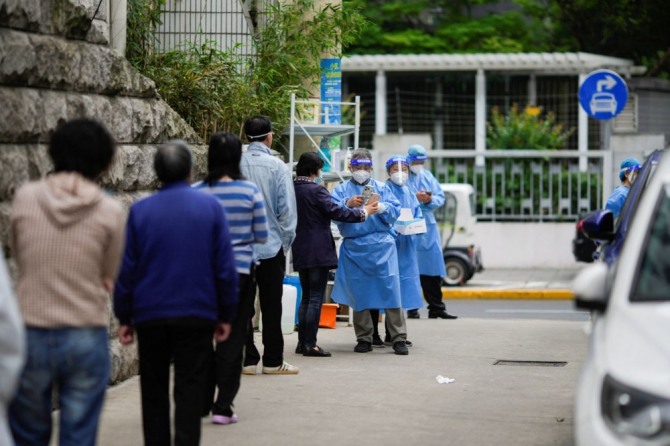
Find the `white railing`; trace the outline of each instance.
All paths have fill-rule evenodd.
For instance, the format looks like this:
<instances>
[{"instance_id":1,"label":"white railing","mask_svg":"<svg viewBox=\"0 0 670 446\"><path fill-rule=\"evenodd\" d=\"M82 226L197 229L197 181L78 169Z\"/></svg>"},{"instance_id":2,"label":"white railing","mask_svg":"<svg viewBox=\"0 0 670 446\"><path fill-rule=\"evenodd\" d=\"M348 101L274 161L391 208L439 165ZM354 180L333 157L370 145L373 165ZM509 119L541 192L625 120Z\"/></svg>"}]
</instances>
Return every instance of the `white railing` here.
<instances>
[{"instance_id":1,"label":"white railing","mask_svg":"<svg viewBox=\"0 0 670 446\"><path fill-rule=\"evenodd\" d=\"M480 221L575 221L583 214L602 207L613 186L612 171L612 153L608 151L590 151L585 154L570 150L548 151L526 150L487 150L484 155L484 165L475 161L482 154L473 150L429 150L428 154L430 161L430 169L440 182L467 183L472 185L476 192L476 214Z\"/></svg>"}]
</instances>

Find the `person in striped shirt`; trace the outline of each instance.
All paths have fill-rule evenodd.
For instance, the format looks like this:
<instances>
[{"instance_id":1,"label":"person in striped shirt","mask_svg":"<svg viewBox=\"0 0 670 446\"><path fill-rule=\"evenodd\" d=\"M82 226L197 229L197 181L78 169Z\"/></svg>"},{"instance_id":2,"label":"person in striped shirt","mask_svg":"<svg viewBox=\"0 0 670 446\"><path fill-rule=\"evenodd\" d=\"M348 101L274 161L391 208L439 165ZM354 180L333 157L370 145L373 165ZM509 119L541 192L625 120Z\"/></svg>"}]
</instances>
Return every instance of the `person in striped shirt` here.
<instances>
[{"instance_id":1,"label":"person in striped shirt","mask_svg":"<svg viewBox=\"0 0 670 446\"><path fill-rule=\"evenodd\" d=\"M238 422L238 417L233 411L233 401L239 389L242 366L242 356L249 323L254 311L255 287L253 244L266 242L268 235L267 221L264 201L261 193L255 184L244 179L240 170L240 161L242 153L242 144L238 137L231 133L218 132L211 137L208 152L208 173L204 180L192 186L211 194L218 199L225 211L230 231L239 279L239 300L237 312L229 339L221 343L217 343L215 356L218 393L212 408L212 423L217 424L228 424Z\"/></svg>"}]
</instances>

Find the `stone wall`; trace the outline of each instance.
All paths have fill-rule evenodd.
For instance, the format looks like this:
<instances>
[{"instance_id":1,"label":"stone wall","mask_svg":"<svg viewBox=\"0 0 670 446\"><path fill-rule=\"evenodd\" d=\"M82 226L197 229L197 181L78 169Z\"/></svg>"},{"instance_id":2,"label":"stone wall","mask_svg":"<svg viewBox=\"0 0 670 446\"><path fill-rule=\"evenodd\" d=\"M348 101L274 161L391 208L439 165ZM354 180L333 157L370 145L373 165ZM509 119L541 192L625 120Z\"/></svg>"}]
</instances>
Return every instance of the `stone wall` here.
<instances>
[{"instance_id":1,"label":"stone wall","mask_svg":"<svg viewBox=\"0 0 670 446\"><path fill-rule=\"evenodd\" d=\"M205 150L194 131L160 98L152 81L140 75L124 57L109 47L109 29L106 0L0 0L0 240L12 267L8 228L11 200L16 189L24 182L37 179L51 170L46 148L50 135L61 122L78 117L90 117L104 122L119 143L118 152L112 167L102 179L103 186L115 192L127 207L135 199L152 191L158 185L152 167L152 158L157 144L176 138L184 139L193 145L197 158L195 175L203 174ZM111 317L110 338L110 352L112 356L112 382L119 381L137 373L136 348L121 348L115 336L116 322Z\"/></svg>"}]
</instances>

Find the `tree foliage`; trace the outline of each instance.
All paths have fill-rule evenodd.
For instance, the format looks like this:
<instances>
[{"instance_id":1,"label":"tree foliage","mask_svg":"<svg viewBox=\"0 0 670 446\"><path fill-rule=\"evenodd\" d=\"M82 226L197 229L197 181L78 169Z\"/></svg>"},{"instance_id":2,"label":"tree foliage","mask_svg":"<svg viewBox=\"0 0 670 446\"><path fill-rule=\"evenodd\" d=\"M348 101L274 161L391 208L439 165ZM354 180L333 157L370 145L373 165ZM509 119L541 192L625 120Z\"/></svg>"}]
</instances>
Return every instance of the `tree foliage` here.
<instances>
[{"instance_id":1,"label":"tree foliage","mask_svg":"<svg viewBox=\"0 0 670 446\"><path fill-rule=\"evenodd\" d=\"M402 0L345 0L345 4L359 8L371 24L349 50L348 54L368 54L510 52L579 51L627 58L647 66L651 75L670 73L670 35L667 31L670 15L667 0L420 0L409 2Z\"/></svg>"}]
</instances>

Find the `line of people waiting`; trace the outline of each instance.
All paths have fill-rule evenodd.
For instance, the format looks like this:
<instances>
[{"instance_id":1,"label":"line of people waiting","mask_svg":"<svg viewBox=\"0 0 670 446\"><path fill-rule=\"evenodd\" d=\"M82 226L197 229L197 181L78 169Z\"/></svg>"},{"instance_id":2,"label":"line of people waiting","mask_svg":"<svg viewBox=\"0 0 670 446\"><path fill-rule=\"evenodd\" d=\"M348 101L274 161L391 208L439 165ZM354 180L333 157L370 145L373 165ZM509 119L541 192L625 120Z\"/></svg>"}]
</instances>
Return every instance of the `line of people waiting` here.
<instances>
[{"instance_id":1,"label":"line of people waiting","mask_svg":"<svg viewBox=\"0 0 670 446\"><path fill-rule=\"evenodd\" d=\"M397 355L409 354L405 316L418 317L414 310L422 306L421 289L429 305L429 318L455 318L444 309L437 280L445 273L433 210L445 201L439 185L426 169L420 170L426 156L424 147L412 146L408 157L394 156L386 163L388 182L371 180L372 156L366 149L354 150L351 160L352 179L337 186L332 195L319 183L324 162L316 153L304 153L297 164L295 182L288 167L270 152L274 132L268 118L256 115L245 122L244 130L250 145L243 154L241 141L229 132L212 135L208 152L208 174L204 180L191 186L192 152L184 141L170 141L157 149L153 165L162 187L157 193L132 204L127 219L120 205L96 184L112 161L117 147L103 125L87 119L72 120L55 130L48 148L55 170L44 179L24 185L15 195L11 216L12 250L19 269L16 291L26 330L27 354L17 392L9 407L9 423L15 444L47 445L51 434L52 391L57 384L60 415L59 444L94 444L110 367L107 346L107 294L113 291L119 341L125 345L138 341L144 444L171 444L169 389L170 365L174 362L175 444L199 444L201 417L211 414L213 424L237 423L233 402L240 386L240 374L255 374L262 359L262 374L297 374L300 370L284 360L284 341L281 329L281 303L287 253L292 246L293 267L299 274L303 295L299 310L298 355L317 357L332 356L317 344L318 323L329 271L338 266L332 298L354 308L355 352L368 353L379 338L374 310L384 309L387 340ZM399 236L392 228L402 208L409 208L414 217L426 217L428 233L420 236ZM256 287L261 305L264 350L262 358L254 345L251 323ZM329 221L335 220L343 239L338 260ZM435 255L439 248L441 270L421 260Z\"/></svg>"}]
</instances>

